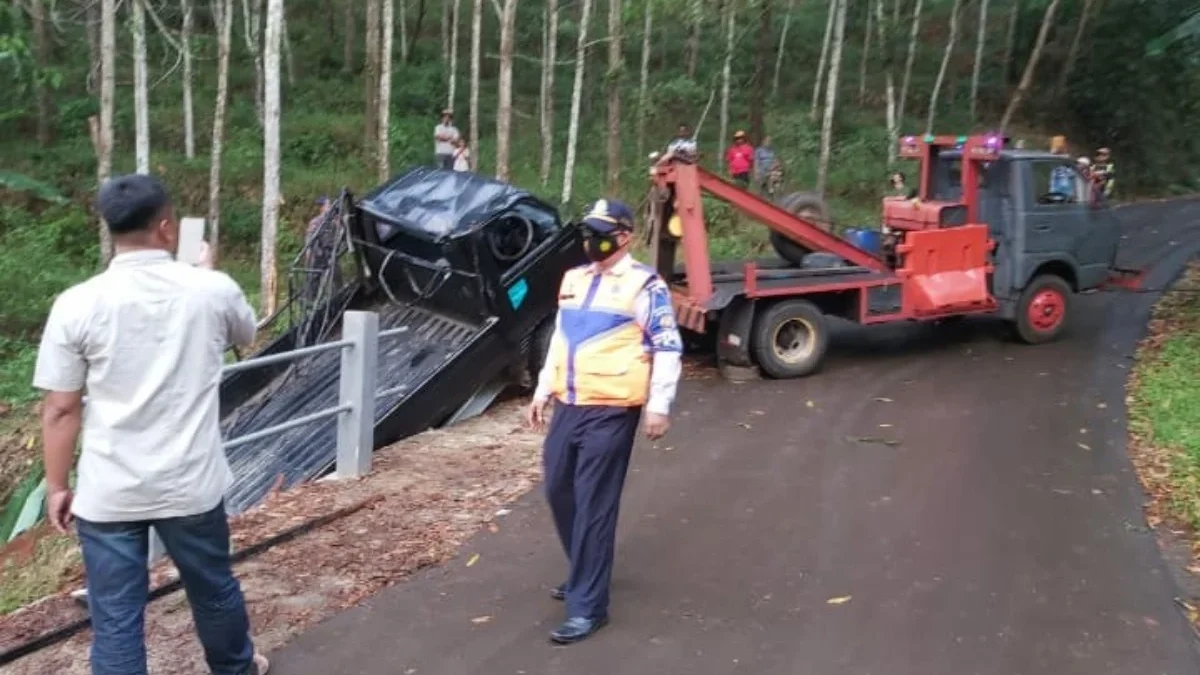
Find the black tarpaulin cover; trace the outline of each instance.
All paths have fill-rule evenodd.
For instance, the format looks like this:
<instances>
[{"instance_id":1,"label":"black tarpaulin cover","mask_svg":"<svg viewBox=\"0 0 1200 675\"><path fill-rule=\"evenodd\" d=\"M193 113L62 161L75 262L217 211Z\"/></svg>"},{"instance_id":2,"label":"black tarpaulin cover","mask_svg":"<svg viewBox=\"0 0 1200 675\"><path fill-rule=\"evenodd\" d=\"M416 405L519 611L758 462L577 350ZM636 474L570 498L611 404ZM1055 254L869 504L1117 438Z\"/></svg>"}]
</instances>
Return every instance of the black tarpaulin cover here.
<instances>
[{"instance_id":1,"label":"black tarpaulin cover","mask_svg":"<svg viewBox=\"0 0 1200 675\"><path fill-rule=\"evenodd\" d=\"M468 172L459 172L427 167L418 167L375 189L360 201L359 207L377 219L377 234L382 242L396 228L434 240L459 237L475 231L486 218L510 207L517 202L531 197L530 193L503 182Z\"/></svg>"}]
</instances>

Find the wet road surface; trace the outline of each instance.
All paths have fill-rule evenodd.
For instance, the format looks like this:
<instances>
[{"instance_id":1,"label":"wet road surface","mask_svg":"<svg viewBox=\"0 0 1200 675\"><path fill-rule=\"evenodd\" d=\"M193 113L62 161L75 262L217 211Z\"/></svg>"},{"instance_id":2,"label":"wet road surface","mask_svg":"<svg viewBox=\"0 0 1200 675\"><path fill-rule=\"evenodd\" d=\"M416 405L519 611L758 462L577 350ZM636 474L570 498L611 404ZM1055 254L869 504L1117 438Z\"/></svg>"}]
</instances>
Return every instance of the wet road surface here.
<instances>
[{"instance_id":1,"label":"wet road surface","mask_svg":"<svg viewBox=\"0 0 1200 675\"><path fill-rule=\"evenodd\" d=\"M1123 383L1154 294L1100 294L1079 297L1068 333L1057 343L1030 348L1007 342L997 322L981 319L943 327L912 325L843 330L823 373L800 381L732 384L717 379L689 381L681 387L674 428L663 444L638 446L624 498L613 589L611 625L583 644L556 649L545 638L561 619L561 607L546 592L564 576L563 559L539 493L530 495L499 521L501 532L473 538L460 559L401 584L313 629L273 656L278 675L355 674L554 674L641 675L753 673L823 675L1188 675L1200 672L1198 645L1173 600L1178 590L1141 515L1142 492L1125 453ZM1200 245L1200 202L1167 202L1121 209L1130 234L1121 262L1159 265L1146 285L1161 288ZM481 560L467 569L464 556L476 553Z\"/></svg>"}]
</instances>

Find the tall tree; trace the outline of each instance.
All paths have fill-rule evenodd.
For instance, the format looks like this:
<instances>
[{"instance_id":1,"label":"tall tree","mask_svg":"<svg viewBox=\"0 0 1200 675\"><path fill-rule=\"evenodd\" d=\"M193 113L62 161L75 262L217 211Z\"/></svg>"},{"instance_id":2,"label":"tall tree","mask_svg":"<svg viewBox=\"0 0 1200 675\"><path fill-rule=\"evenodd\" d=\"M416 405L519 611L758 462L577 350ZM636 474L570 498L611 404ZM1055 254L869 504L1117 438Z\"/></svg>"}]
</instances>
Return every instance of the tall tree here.
<instances>
[{"instance_id":1,"label":"tall tree","mask_svg":"<svg viewBox=\"0 0 1200 675\"><path fill-rule=\"evenodd\" d=\"M970 99L970 115L973 122L978 120L977 110L979 85L986 38L989 0L980 0L980 4L976 47L972 75Z\"/></svg>"},{"instance_id":2,"label":"tall tree","mask_svg":"<svg viewBox=\"0 0 1200 675\"><path fill-rule=\"evenodd\" d=\"M260 265L261 281L260 292L261 312L266 318L274 315L277 304L277 236L280 199L280 137L281 103L280 99L281 47L283 12L283 0L267 0L267 8L264 55L264 169Z\"/></svg>"},{"instance_id":3,"label":"tall tree","mask_svg":"<svg viewBox=\"0 0 1200 675\"><path fill-rule=\"evenodd\" d=\"M448 52L448 81L447 108L453 109L455 105L458 68L459 12L460 0L450 0L450 32Z\"/></svg>"},{"instance_id":4,"label":"tall tree","mask_svg":"<svg viewBox=\"0 0 1200 675\"><path fill-rule=\"evenodd\" d=\"M149 124L145 8L141 0L131 0L131 17L130 28L133 40L134 91L135 137L135 149L136 171L142 174L148 174L150 170L150 133Z\"/></svg>"},{"instance_id":5,"label":"tall tree","mask_svg":"<svg viewBox=\"0 0 1200 675\"><path fill-rule=\"evenodd\" d=\"M108 180L111 174L112 161L115 82L115 53L116 0L101 0L100 57L101 64L100 77L100 102L99 119L95 126L94 138L97 151L97 174L98 184L102 184ZM110 234L105 223L101 222L101 245L100 249L101 263L106 266L112 256L112 243Z\"/></svg>"},{"instance_id":6,"label":"tall tree","mask_svg":"<svg viewBox=\"0 0 1200 675\"><path fill-rule=\"evenodd\" d=\"M259 0L242 0L243 32L245 44L254 61L255 89L255 107L257 120L261 126L264 122L264 83L262 37L262 23L261 4Z\"/></svg>"},{"instance_id":7,"label":"tall tree","mask_svg":"<svg viewBox=\"0 0 1200 675\"><path fill-rule=\"evenodd\" d=\"M827 15L822 47L815 79L810 110L810 118L816 120L823 80L826 74L830 47L833 34L838 0L828 0Z\"/></svg>"},{"instance_id":8,"label":"tall tree","mask_svg":"<svg viewBox=\"0 0 1200 675\"><path fill-rule=\"evenodd\" d=\"M654 4L653 0L644 0L644 15L638 95L638 114L636 148L637 156L640 162L645 152L645 140L647 120L649 115L648 88L650 59L651 53L651 42L653 31L653 16Z\"/></svg>"},{"instance_id":9,"label":"tall tree","mask_svg":"<svg viewBox=\"0 0 1200 675\"><path fill-rule=\"evenodd\" d=\"M355 28L357 23L356 10L356 0L339 0L343 5L344 16L343 21L344 26L343 35L343 58L342 73L349 74L353 71L354 65Z\"/></svg>"},{"instance_id":10,"label":"tall tree","mask_svg":"<svg viewBox=\"0 0 1200 675\"><path fill-rule=\"evenodd\" d=\"M389 135L393 50L394 20L394 0L383 0L381 23L382 34L381 38L380 81L378 87L378 141L376 153L377 159L377 176L380 183L386 181L390 174L390 139Z\"/></svg>"},{"instance_id":11,"label":"tall tree","mask_svg":"<svg viewBox=\"0 0 1200 675\"><path fill-rule=\"evenodd\" d=\"M208 208L209 242L214 262L220 257L220 180L228 95L229 65L232 35L232 17L234 9L233 0L214 0L213 5L214 18L218 26L218 66L216 99L213 118L211 155L209 181L209 201Z\"/></svg>"},{"instance_id":12,"label":"tall tree","mask_svg":"<svg viewBox=\"0 0 1200 675\"><path fill-rule=\"evenodd\" d=\"M1057 84L1057 92L1061 92L1066 88L1078 57L1083 37L1086 31L1096 0L1084 0L1083 6L1070 47Z\"/></svg>"},{"instance_id":13,"label":"tall tree","mask_svg":"<svg viewBox=\"0 0 1200 675\"><path fill-rule=\"evenodd\" d=\"M895 32L898 27L898 14L893 12L892 21L888 21L884 12L884 0L876 0L875 8L876 16L875 24L877 28L882 62L882 67L885 77L885 115L888 138L888 166L893 165L897 157L899 132L897 113L897 96L894 73L895 59ZM896 0L893 7L898 8L900 0Z\"/></svg>"},{"instance_id":14,"label":"tall tree","mask_svg":"<svg viewBox=\"0 0 1200 675\"><path fill-rule=\"evenodd\" d=\"M761 141L765 135L765 111L766 105L767 71L772 49L772 0L757 0L759 24L757 45L751 91L751 102L749 118L750 133L755 142Z\"/></svg>"},{"instance_id":15,"label":"tall tree","mask_svg":"<svg viewBox=\"0 0 1200 675\"><path fill-rule=\"evenodd\" d=\"M1020 13L1021 5L1021 0L1012 0L1012 5L1010 12L1006 34L1005 51L1003 59L1003 71L1004 81L1006 85L1011 82L1012 64L1015 48L1016 30Z\"/></svg>"},{"instance_id":16,"label":"tall tree","mask_svg":"<svg viewBox=\"0 0 1200 675\"><path fill-rule=\"evenodd\" d=\"M380 27L381 0L366 0L366 21L364 47L365 51L365 143L370 152L375 153L376 145L378 126L379 91L381 26Z\"/></svg>"},{"instance_id":17,"label":"tall tree","mask_svg":"<svg viewBox=\"0 0 1200 675\"><path fill-rule=\"evenodd\" d=\"M827 183L829 162L831 157L833 129L835 117L837 96L840 84L840 71L845 38L845 29L848 0L834 0L837 9L832 44L821 137L821 145L816 189L818 193L824 194Z\"/></svg>"},{"instance_id":18,"label":"tall tree","mask_svg":"<svg viewBox=\"0 0 1200 675\"><path fill-rule=\"evenodd\" d=\"M726 147L730 117L729 109L730 105L732 65L735 39L734 35L736 20L736 0L724 0L724 15L721 19L725 29L725 45L722 72L722 94L720 111L719 154L723 158Z\"/></svg>"},{"instance_id":19,"label":"tall tree","mask_svg":"<svg viewBox=\"0 0 1200 675\"><path fill-rule=\"evenodd\" d=\"M940 93L958 36L960 12L963 0L954 0L951 11L950 23L947 40L937 77L931 94L927 118L926 133L933 133L933 126L935 122Z\"/></svg>"},{"instance_id":20,"label":"tall tree","mask_svg":"<svg viewBox=\"0 0 1200 675\"><path fill-rule=\"evenodd\" d=\"M792 16L794 10L795 0L788 0L787 10L784 17L784 21L780 36L779 43L776 53L772 86L772 98L778 97L780 81L781 70L786 47L787 36Z\"/></svg>"},{"instance_id":21,"label":"tall tree","mask_svg":"<svg viewBox=\"0 0 1200 675\"><path fill-rule=\"evenodd\" d=\"M687 0L688 30L685 47L686 71L689 78L695 78L700 54L703 22L706 11L705 0Z\"/></svg>"},{"instance_id":22,"label":"tall tree","mask_svg":"<svg viewBox=\"0 0 1200 675\"><path fill-rule=\"evenodd\" d=\"M496 145L496 177L503 181L508 181L510 173L510 159L512 104L512 86L516 16L518 0L503 0L500 21L500 55L496 128L497 132Z\"/></svg>"},{"instance_id":23,"label":"tall tree","mask_svg":"<svg viewBox=\"0 0 1200 675\"><path fill-rule=\"evenodd\" d=\"M1061 0L1050 0L1045 11L1041 25L1033 49L1016 90L1011 97L1000 124L1001 130L1006 130L1016 112L1031 88L1033 84L1035 73L1053 24L1055 15Z\"/></svg>"},{"instance_id":24,"label":"tall tree","mask_svg":"<svg viewBox=\"0 0 1200 675\"><path fill-rule=\"evenodd\" d=\"M398 30L400 37L400 60L402 65L407 64L410 52L410 43L407 33L407 4L406 0L393 0L399 3L399 9L396 13L399 18L399 25ZM414 41L416 36L414 34Z\"/></svg>"},{"instance_id":25,"label":"tall tree","mask_svg":"<svg viewBox=\"0 0 1200 675\"><path fill-rule=\"evenodd\" d=\"M479 106L481 59L481 40L483 9L483 0L474 0L472 14L471 61L471 75L469 99L469 108L470 126L469 133L472 161L478 167L480 134L479 127Z\"/></svg>"},{"instance_id":26,"label":"tall tree","mask_svg":"<svg viewBox=\"0 0 1200 675\"><path fill-rule=\"evenodd\" d=\"M607 125L607 193L614 197L619 194L620 186L621 152L621 102L620 95L623 70L621 41L622 37L622 0L609 0L608 45L609 64L606 80L608 116Z\"/></svg>"},{"instance_id":27,"label":"tall tree","mask_svg":"<svg viewBox=\"0 0 1200 675\"><path fill-rule=\"evenodd\" d=\"M543 187L548 183L551 169L554 143L555 80L558 34L558 0L547 0L545 11L545 33L544 38L540 106L541 160L539 176Z\"/></svg>"},{"instance_id":28,"label":"tall tree","mask_svg":"<svg viewBox=\"0 0 1200 675\"><path fill-rule=\"evenodd\" d=\"M40 147L47 147L51 141L52 104L50 91L51 87L46 76L50 63L50 43L47 24L45 0L29 0L29 5L33 31L33 50L37 72L35 80L35 93L37 113L36 128L36 138Z\"/></svg>"},{"instance_id":29,"label":"tall tree","mask_svg":"<svg viewBox=\"0 0 1200 675\"><path fill-rule=\"evenodd\" d=\"M568 205L571 199L578 137L583 84L587 57L587 35L593 0L581 0L581 9L576 48L574 77L566 154L561 202Z\"/></svg>"},{"instance_id":30,"label":"tall tree","mask_svg":"<svg viewBox=\"0 0 1200 675\"><path fill-rule=\"evenodd\" d=\"M920 24L923 0L916 0L913 10L910 34L904 73L901 87L897 112L897 124L902 127L907 108L906 107L911 78L919 37Z\"/></svg>"},{"instance_id":31,"label":"tall tree","mask_svg":"<svg viewBox=\"0 0 1200 675\"><path fill-rule=\"evenodd\" d=\"M195 158L195 132L193 98L193 82L191 44L190 43L193 26L193 13L192 0L181 0L182 24L180 35L180 44L182 52L183 82L183 102L185 145L185 156L189 159Z\"/></svg>"},{"instance_id":32,"label":"tall tree","mask_svg":"<svg viewBox=\"0 0 1200 675\"><path fill-rule=\"evenodd\" d=\"M868 67L870 60L871 45L874 31L874 9L871 5L871 1L867 0L865 5L867 15L863 41L862 51L859 64L859 77L858 100L859 105L863 105L866 99Z\"/></svg>"}]
</instances>

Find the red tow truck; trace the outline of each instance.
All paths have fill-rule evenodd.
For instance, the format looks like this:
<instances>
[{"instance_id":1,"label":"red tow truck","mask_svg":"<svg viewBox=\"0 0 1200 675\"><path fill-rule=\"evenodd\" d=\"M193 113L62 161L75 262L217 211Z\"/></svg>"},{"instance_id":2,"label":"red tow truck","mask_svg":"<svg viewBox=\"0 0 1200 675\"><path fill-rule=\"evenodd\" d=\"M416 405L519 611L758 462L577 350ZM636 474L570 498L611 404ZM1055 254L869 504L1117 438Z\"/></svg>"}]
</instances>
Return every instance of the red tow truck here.
<instances>
[{"instance_id":1,"label":"red tow truck","mask_svg":"<svg viewBox=\"0 0 1200 675\"><path fill-rule=\"evenodd\" d=\"M902 321L936 321L973 314L995 314L1009 321L1017 338L1030 345L1054 340L1066 326L1075 294L1108 286L1136 287L1140 273L1113 267L1120 238L1119 223L1106 205L1090 198L1085 179L1077 175L1069 158L1044 152L1009 149L999 136L926 136L901 138L899 157L920 162L920 184L915 196L883 199L882 242L877 252L861 248L829 231L823 203L803 195L791 195L774 204L731 184L692 163L668 156L651 168L650 223L653 263L670 285L679 326L693 333L714 336L720 364L755 368L774 378L801 377L819 369L830 340L829 316L869 325ZM710 260L702 194L717 198L770 228L776 249L790 260L747 261L715 264ZM798 256L821 251L836 264L808 265ZM681 248L683 265L677 269L675 259Z\"/></svg>"}]
</instances>

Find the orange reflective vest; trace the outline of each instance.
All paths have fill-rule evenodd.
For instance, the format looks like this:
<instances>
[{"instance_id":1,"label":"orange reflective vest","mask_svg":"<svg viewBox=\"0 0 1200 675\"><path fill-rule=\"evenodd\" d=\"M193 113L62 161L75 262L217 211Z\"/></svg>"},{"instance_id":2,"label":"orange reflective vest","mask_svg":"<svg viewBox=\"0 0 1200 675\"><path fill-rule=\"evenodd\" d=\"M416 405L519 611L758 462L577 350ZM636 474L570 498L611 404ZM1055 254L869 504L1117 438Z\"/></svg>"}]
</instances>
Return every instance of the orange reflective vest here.
<instances>
[{"instance_id":1,"label":"orange reflective vest","mask_svg":"<svg viewBox=\"0 0 1200 675\"><path fill-rule=\"evenodd\" d=\"M547 356L547 363L554 368L551 393L562 402L573 405L631 407L642 406L648 398L652 360L649 341L637 320L637 297L656 276L654 270L627 259L601 274L591 265L571 269L564 275L559 294L558 325Z\"/></svg>"}]
</instances>

